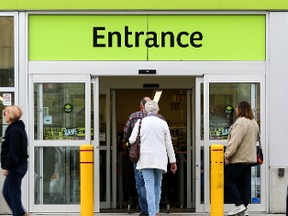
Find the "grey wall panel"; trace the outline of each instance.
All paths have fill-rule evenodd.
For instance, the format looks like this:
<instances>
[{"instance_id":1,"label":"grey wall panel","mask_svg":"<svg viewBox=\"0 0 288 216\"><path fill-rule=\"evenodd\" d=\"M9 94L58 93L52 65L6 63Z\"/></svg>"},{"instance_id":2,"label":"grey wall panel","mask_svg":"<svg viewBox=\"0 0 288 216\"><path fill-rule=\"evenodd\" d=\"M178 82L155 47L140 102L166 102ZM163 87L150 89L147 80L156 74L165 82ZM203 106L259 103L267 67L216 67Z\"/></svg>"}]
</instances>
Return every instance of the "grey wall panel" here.
<instances>
[{"instance_id":1,"label":"grey wall panel","mask_svg":"<svg viewBox=\"0 0 288 216\"><path fill-rule=\"evenodd\" d=\"M267 80L267 93L268 127L268 141L270 156L270 166L288 166L288 159L287 155L288 149L288 116L287 112L288 102L288 98L287 94L288 90L288 12L274 12L270 14L269 24L268 45L269 49L268 56L269 68Z\"/></svg>"}]
</instances>

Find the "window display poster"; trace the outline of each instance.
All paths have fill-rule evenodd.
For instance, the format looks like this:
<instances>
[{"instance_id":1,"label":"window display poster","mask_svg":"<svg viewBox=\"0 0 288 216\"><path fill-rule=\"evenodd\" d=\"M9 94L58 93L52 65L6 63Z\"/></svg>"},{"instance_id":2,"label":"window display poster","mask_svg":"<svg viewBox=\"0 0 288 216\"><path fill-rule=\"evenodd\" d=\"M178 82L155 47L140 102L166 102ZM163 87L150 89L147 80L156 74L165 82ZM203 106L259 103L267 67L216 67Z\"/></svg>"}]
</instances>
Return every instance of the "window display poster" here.
<instances>
[{"instance_id":1,"label":"window display poster","mask_svg":"<svg viewBox=\"0 0 288 216\"><path fill-rule=\"evenodd\" d=\"M8 106L12 105L12 97L11 93L3 93L2 98L3 96L3 104L4 106Z\"/></svg>"}]
</instances>

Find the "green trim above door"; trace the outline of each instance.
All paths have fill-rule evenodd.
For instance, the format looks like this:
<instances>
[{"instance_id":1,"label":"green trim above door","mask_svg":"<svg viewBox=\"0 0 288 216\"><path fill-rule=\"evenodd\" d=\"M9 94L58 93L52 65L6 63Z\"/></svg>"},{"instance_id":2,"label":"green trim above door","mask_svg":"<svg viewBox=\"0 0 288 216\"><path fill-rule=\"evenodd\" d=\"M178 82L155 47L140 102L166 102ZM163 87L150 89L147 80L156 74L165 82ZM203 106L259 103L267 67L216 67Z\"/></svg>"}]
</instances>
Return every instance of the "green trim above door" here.
<instances>
[{"instance_id":1,"label":"green trim above door","mask_svg":"<svg viewBox=\"0 0 288 216\"><path fill-rule=\"evenodd\" d=\"M147 0L143 1L131 0L80 0L82 1L74 0L36 0L0 0L0 10L288 10L288 1L286 0L214 0L179 0L175 1L169 0Z\"/></svg>"}]
</instances>

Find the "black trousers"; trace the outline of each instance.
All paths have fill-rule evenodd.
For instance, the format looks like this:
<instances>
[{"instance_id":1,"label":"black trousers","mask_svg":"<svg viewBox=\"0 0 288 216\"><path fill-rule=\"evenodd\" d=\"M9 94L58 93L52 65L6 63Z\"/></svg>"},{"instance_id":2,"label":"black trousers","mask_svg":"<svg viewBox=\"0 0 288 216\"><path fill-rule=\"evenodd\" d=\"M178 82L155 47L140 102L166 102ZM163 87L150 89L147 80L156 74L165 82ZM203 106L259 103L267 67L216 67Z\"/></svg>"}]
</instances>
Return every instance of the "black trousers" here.
<instances>
[{"instance_id":1,"label":"black trousers","mask_svg":"<svg viewBox=\"0 0 288 216\"><path fill-rule=\"evenodd\" d=\"M12 211L13 215L14 216L22 216L26 213L22 205L21 198L21 187L22 179L26 173L27 171L27 162L9 170L9 174L6 178L4 182L3 189L3 195L8 205Z\"/></svg>"},{"instance_id":2,"label":"black trousers","mask_svg":"<svg viewBox=\"0 0 288 216\"><path fill-rule=\"evenodd\" d=\"M251 165L242 163L237 163L233 164L225 165L224 176L224 184L225 198L225 202L232 203L233 203L237 206L243 204L247 207L250 202L251 198Z\"/></svg>"}]
</instances>

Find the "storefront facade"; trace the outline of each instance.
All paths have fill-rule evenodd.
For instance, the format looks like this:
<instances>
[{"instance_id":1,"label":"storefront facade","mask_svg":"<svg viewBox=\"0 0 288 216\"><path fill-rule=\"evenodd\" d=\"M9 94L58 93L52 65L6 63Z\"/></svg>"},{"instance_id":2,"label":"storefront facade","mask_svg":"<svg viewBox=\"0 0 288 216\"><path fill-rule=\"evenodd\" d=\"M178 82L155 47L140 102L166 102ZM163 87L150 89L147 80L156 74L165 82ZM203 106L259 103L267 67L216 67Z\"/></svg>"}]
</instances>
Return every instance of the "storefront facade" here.
<instances>
[{"instance_id":1,"label":"storefront facade","mask_svg":"<svg viewBox=\"0 0 288 216\"><path fill-rule=\"evenodd\" d=\"M29 171L23 185L23 194L27 199L26 205L29 211L43 213L64 212L80 212L79 146L88 142L94 146L95 212L129 208L129 184L124 150L120 147L121 132L129 114L137 109L139 99L146 95L151 96L157 90L161 90L163 95L160 101L161 112L169 122L180 168L176 179L167 177L167 182L176 183L172 191L166 191L173 210L185 209L192 212L210 212L209 161L209 147L214 143L226 145L227 129L234 119L233 108L239 101L245 100L250 102L261 129L261 140L265 154L265 163L260 167L253 167L250 211L285 212L287 160L285 156L285 102L287 60L288 12L275 12L286 7L284 2L278 6L260 3L261 8L242 4L233 9L228 2L203 4L183 0L178 5L163 3L139 5L131 1L118 2L108 7L105 2L68 4L58 3L51 5L24 4L11 1L0 6L0 78L1 109L10 104L18 104L24 108L24 118L29 136L29 152L30 156ZM5 130L6 124L1 117L1 135ZM225 211L231 208L228 199L225 203ZM228 107L232 107L232 112L226 112ZM3 204L3 214L8 208Z\"/></svg>"}]
</instances>

